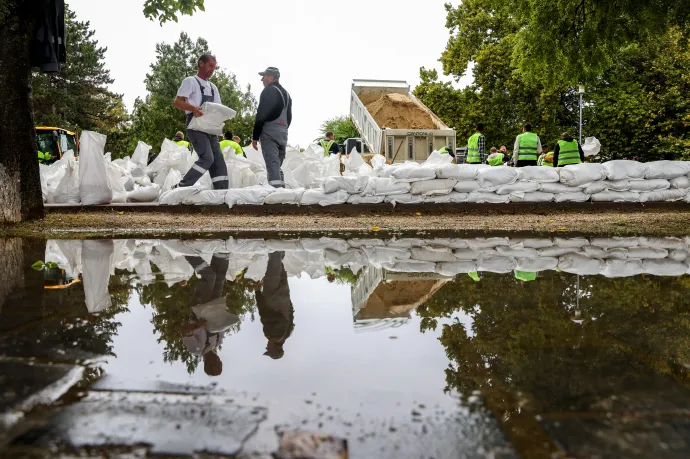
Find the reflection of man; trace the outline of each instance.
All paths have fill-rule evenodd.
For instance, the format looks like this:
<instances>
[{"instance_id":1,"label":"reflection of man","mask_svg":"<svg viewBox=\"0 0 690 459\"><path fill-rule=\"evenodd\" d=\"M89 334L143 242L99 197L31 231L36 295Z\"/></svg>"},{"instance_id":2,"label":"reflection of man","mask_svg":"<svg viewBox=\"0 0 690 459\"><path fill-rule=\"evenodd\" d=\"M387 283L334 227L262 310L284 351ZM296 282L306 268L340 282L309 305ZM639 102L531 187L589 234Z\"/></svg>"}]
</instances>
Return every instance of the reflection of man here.
<instances>
[{"instance_id":1,"label":"reflection of man","mask_svg":"<svg viewBox=\"0 0 690 459\"><path fill-rule=\"evenodd\" d=\"M214 255L210 265L199 257L186 257L187 261L193 266L200 279L193 296L191 309L194 317L189 323L182 327L183 342L192 354L202 356L204 363L204 372L210 376L219 376L222 372L222 362L216 352L222 341L226 330L239 321L239 317L228 312L225 299L222 295L225 278L228 267L228 258L220 255Z\"/></svg>"},{"instance_id":2,"label":"reflection of man","mask_svg":"<svg viewBox=\"0 0 690 459\"><path fill-rule=\"evenodd\" d=\"M287 274L283 265L284 252L275 252L270 254L266 274L262 282L256 284L255 291L258 310L263 327L264 334L268 341L265 354L274 359L281 359L284 354L283 345L294 329L294 311L290 296Z\"/></svg>"}]
</instances>

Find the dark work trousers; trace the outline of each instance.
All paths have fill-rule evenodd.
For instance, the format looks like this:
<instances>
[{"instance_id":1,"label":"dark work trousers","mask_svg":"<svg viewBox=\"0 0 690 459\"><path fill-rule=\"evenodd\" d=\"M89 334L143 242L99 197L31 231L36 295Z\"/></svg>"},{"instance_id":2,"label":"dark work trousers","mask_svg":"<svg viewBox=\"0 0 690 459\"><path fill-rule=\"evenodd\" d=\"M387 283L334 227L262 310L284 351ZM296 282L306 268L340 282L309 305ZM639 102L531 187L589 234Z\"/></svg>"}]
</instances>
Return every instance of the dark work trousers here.
<instances>
[{"instance_id":1,"label":"dark work trousers","mask_svg":"<svg viewBox=\"0 0 690 459\"><path fill-rule=\"evenodd\" d=\"M179 187L187 187L192 186L208 171L212 179L214 189L220 190L224 189L228 189L228 173L226 164L220 148L218 137L198 131L186 129L187 135L194 149L198 153L199 158L185 176L180 183Z\"/></svg>"},{"instance_id":2,"label":"dark work trousers","mask_svg":"<svg viewBox=\"0 0 690 459\"><path fill-rule=\"evenodd\" d=\"M263 327L264 334L268 340L273 342L280 347L290 335L294 326L294 312L291 300L287 274L282 261L285 252L275 252L270 254L266 273L263 282L262 290L256 292L257 307Z\"/></svg>"},{"instance_id":3,"label":"dark work trousers","mask_svg":"<svg viewBox=\"0 0 690 459\"><path fill-rule=\"evenodd\" d=\"M204 304L214 299L222 297L223 292L223 288L229 263L227 256L221 254L214 255L210 265L200 257L190 256L185 257L200 278L193 296L192 302L192 306L197 305Z\"/></svg>"},{"instance_id":4,"label":"dark work trousers","mask_svg":"<svg viewBox=\"0 0 690 459\"><path fill-rule=\"evenodd\" d=\"M518 160L517 167L537 166L538 161L536 160Z\"/></svg>"}]
</instances>

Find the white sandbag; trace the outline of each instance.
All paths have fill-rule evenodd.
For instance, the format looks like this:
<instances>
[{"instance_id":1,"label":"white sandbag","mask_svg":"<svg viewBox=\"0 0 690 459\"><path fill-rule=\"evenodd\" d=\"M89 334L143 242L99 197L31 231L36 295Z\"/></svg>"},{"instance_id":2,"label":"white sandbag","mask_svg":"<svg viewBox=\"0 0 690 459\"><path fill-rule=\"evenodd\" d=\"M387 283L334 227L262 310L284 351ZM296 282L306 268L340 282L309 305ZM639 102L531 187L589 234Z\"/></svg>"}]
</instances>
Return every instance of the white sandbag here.
<instances>
[{"instance_id":1,"label":"white sandbag","mask_svg":"<svg viewBox=\"0 0 690 459\"><path fill-rule=\"evenodd\" d=\"M665 179L670 180L690 174L690 162L682 161L654 161L656 162L645 163L646 171L644 178L649 179Z\"/></svg>"},{"instance_id":2,"label":"white sandbag","mask_svg":"<svg viewBox=\"0 0 690 459\"><path fill-rule=\"evenodd\" d=\"M498 195L494 193L484 193L475 191L469 194L468 202L473 203L482 203L503 204L507 203L511 200L509 195Z\"/></svg>"},{"instance_id":3,"label":"white sandbag","mask_svg":"<svg viewBox=\"0 0 690 459\"><path fill-rule=\"evenodd\" d=\"M435 170L436 168L447 164L451 164L453 162L453 158L448 154L442 154L435 150L429 155L426 161L422 165L422 167L431 168Z\"/></svg>"},{"instance_id":4,"label":"white sandbag","mask_svg":"<svg viewBox=\"0 0 690 459\"><path fill-rule=\"evenodd\" d=\"M399 239L394 238L385 242L388 247L399 248L404 248L409 249L413 247L422 247L426 246L426 240L424 239L407 238Z\"/></svg>"},{"instance_id":5,"label":"white sandbag","mask_svg":"<svg viewBox=\"0 0 690 459\"><path fill-rule=\"evenodd\" d=\"M683 176L672 179L669 181L672 189L689 189L690 187L690 178L686 176Z\"/></svg>"},{"instance_id":6,"label":"white sandbag","mask_svg":"<svg viewBox=\"0 0 690 459\"><path fill-rule=\"evenodd\" d=\"M413 195L409 193L404 194L398 194L386 196L384 202L393 204L394 206L398 204L420 204L425 202L425 198L420 195Z\"/></svg>"},{"instance_id":7,"label":"white sandbag","mask_svg":"<svg viewBox=\"0 0 690 459\"><path fill-rule=\"evenodd\" d=\"M108 178L104 156L104 151L106 140L106 136L92 131L83 131L80 138L79 177L79 184L80 200L83 205L96 205L109 204L112 200L112 191L108 182Z\"/></svg>"},{"instance_id":8,"label":"white sandbag","mask_svg":"<svg viewBox=\"0 0 690 459\"><path fill-rule=\"evenodd\" d=\"M590 242L593 246L601 247L606 249L619 248L633 248L639 246L640 239L636 237L598 237L596 238L592 238Z\"/></svg>"},{"instance_id":9,"label":"white sandbag","mask_svg":"<svg viewBox=\"0 0 690 459\"><path fill-rule=\"evenodd\" d=\"M293 189L279 188L265 198L264 204L270 205L285 204L290 204L299 205L302 201L305 190L304 188L297 188Z\"/></svg>"},{"instance_id":10,"label":"white sandbag","mask_svg":"<svg viewBox=\"0 0 690 459\"><path fill-rule=\"evenodd\" d=\"M582 248L570 247L565 247L555 246L547 248L538 249L539 255L541 257L561 257L569 254L578 253Z\"/></svg>"},{"instance_id":11,"label":"white sandbag","mask_svg":"<svg viewBox=\"0 0 690 459\"><path fill-rule=\"evenodd\" d=\"M412 261L404 261L393 263L386 263L381 266L388 271L394 272L411 273L435 273L436 269L436 264L432 262Z\"/></svg>"},{"instance_id":12,"label":"white sandbag","mask_svg":"<svg viewBox=\"0 0 690 459\"><path fill-rule=\"evenodd\" d=\"M640 193L640 202L669 202L680 201L684 199L687 194L688 190L684 189L667 189L667 190L647 192Z\"/></svg>"},{"instance_id":13,"label":"white sandbag","mask_svg":"<svg viewBox=\"0 0 690 459\"><path fill-rule=\"evenodd\" d=\"M570 187L564 184L560 183L540 183L538 191L541 191L547 193L566 193L581 192L581 190L575 187Z\"/></svg>"},{"instance_id":14,"label":"white sandbag","mask_svg":"<svg viewBox=\"0 0 690 459\"><path fill-rule=\"evenodd\" d=\"M150 146L143 141L139 141L135 150L131 158L131 161L136 164L143 168L145 168L148 164L149 156L152 146Z\"/></svg>"},{"instance_id":15,"label":"white sandbag","mask_svg":"<svg viewBox=\"0 0 690 459\"><path fill-rule=\"evenodd\" d=\"M604 180L600 180L588 184L582 188L582 192L589 195L600 193L609 190L610 182Z\"/></svg>"},{"instance_id":16,"label":"white sandbag","mask_svg":"<svg viewBox=\"0 0 690 459\"><path fill-rule=\"evenodd\" d=\"M302 244L304 249L309 252L317 252L322 254L324 250L328 248L344 253L350 248L349 244L345 240L333 238L323 237L319 239L302 239Z\"/></svg>"},{"instance_id":17,"label":"white sandbag","mask_svg":"<svg viewBox=\"0 0 690 459\"><path fill-rule=\"evenodd\" d=\"M519 258L536 258L540 255L537 249L520 247L518 246L500 246L495 249L498 254L502 256L512 257Z\"/></svg>"},{"instance_id":18,"label":"white sandbag","mask_svg":"<svg viewBox=\"0 0 690 459\"><path fill-rule=\"evenodd\" d=\"M633 180L629 181L629 190L639 192L649 192L665 190L669 189L671 185L669 181L664 179L652 179L650 180Z\"/></svg>"},{"instance_id":19,"label":"white sandbag","mask_svg":"<svg viewBox=\"0 0 690 459\"><path fill-rule=\"evenodd\" d=\"M504 166L499 166L495 167L492 167L479 170L477 177L481 187L484 188L497 187L503 185L507 185L515 183L519 178L519 174L516 168Z\"/></svg>"},{"instance_id":20,"label":"white sandbag","mask_svg":"<svg viewBox=\"0 0 690 459\"><path fill-rule=\"evenodd\" d=\"M448 164L440 167L436 168L436 177L440 179L455 179L459 181L472 181L477 180L479 171L483 169L487 169L492 166L481 164L474 165L466 164Z\"/></svg>"},{"instance_id":21,"label":"white sandbag","mask_svg":"<svg viewBox=\"0 0 690 459\"><path fill-rule=\"evenodd\" d=\"M601 148L601 144L599 140L595 137L586 137L583 146L582 144L582 149L585 157L591 157L595 156L600 153Z\"/></svg>"},{"instance_id":22,"label":"white sandbag","mask_svg":"<svg viewBox=\"0 0 690 459\"><path fill-rule=\"evenodd\" d=\"M445 263L440 263L436 265L436 273L442 275L442 276L453 277L457 276L459 274L466 274L479 271L478 270L476 261L455 261L457 262Z\"/></svg>"},{"instance_id":23,"label":"white sandbag","mask_svg":"<svg viewBox=\"0 0 690 459\"><path fill-rule=\"evenodd\" d=\"M154 178L154 182L162 186L165 179L171 169L176 169L182 174L186 174L190 167L192 156L189 151L185 148L168 139L165 138L161 146L161 151L155 159L146 167L145 171L150 177ZM157 178L160 174L161 178Z\"/></svg>"},{"instance_id":24,"label":"white sandbag","mask_svg":"<svg viewBox=\"0 0 690 459\"><path fill-rule=\"evenodd\" d=\"M606 268L606 263L600 259L592 258L582 255L573 253L564 255L559 258L558 269L559 270L567 273L585 276L591 276L600 274Z\"/></svg>"},{"instance_id":25,"label":"white sandbag","mask_svg":"<svg viewBox=\"0 0 690 459\"><path fill-rule=\"evenodd\" d=\"M66 161L63 162L66 165L55 163L49 166L43 164L39 164L39 168L42 194L44 202L54 203L55 193L57 188L67 171ZM63 160L67 154L72 154L72 159L74 154L69 151L63 155Z\"/></svg>"},{"instance_id":26,"label":"white sandbag","mask_svg":"<svg viewBox=\"0 0 690 459\"><path fill-rule=\"evenodd\" d=\"M339 154L335 155L329 155L328 157L324 157L321 161L322 168L322 174L320 178L323 178L335 176L340 176L340 167L341 163Z\"/></svg>"},{"instance_id":27,"label":"white sandbag","mask_svg":"<svg viewBox=\"0 0 690 459\"><path fill-rule=\"evenodd\" d=\"M629 191L631 187L630 185L632 181L630 180L608 180L604 182L606 185L606 189L612 191ZM641 181L640 179L636 181ZM591 193L594 194L596 193Z\"/></svg>"},{"instance_id":28,"label":"white sandbag","mask_svg":"<svg viewBox=\"0 0 690 459\"><path fill-rule=\"evenodd\" d=\"M537 249L544 248L553 247L554 244L552 239L548 238L527 238L523 239L509 239L509 246L521 246L525 248L532 248Z\"/></svg>"},{"instance_id":29,"label":"white sandbag","mask_svg":"<svg viewBox=\"0 0 690 459\"><path fill-rule=\"evenodd\" d=\"M161 187L162 192L170 191L174 186L179 184L182 179L182 174L178 170L174 169L170 169ZM158 183L155 184L158 185Z\"/></svg>"},{"instance_id":30,"label":"white sandbag","mask_svg":"<svg viewBox=\"0 0 690 459\"><path fill-rule=\"evenodd\" d=\"M193 117L192 121L188 125L187 129L203 132L211 135L215 135L219 136L223 135L223 128L226 121L233 118L236 115L236 111L221 104L210 102L205 102L200 108L204 116L197 117Z\"/></svg>"},{"instance_id":31,"label":"white sandbag","mask_svg":"<svg viewBox=\"0 0 690 459\"><path fill-rule=\"evenodd\" d=\"M585 238L560 238L556 237L554 240L554 245L560 247L567 247L580 248L585 246L590 245L590 241Z\"/></svg>"},{"instance_id":32,"label":"white sandbag","mask_svg":"<svg viewBox=\"0 0 690 459\"><path fill-rule=\"evenodd\" d=\"M560 178L557 168L537 166L529 166L518 168L519 180L526 181L544 183L554 183L559 182Z\"/></svg>"},{"instance_id":33,"label":"white sandbag","mask_svg":"<svg viewBox=\"0 0 690 459\"><path fill-rule=\"evenodd\" d=\"M453 191L453 189L457 182L453 179L434 179L430 180L425 180L412 183L410 193L414 195L432 196L443 195L447 195Z\"/></svg>"},{"instance_id":34,"label":"white sandbag","mask_svg":"<svg viewBox=\"0 0 690 459\"><path fill-rule=\"evenodd\" d=\"M448 263L458 261L451 250L447 248L427 247L420 248L411 248L411 259L421 261L440 263L441 262Z\"/></svg>"},{"instance_id":35,"label":"white sandbag","mask_svg":"<svg viewBox=\"0 0 690 459\"><path fill-rule=\"evenodd\" d=\"M664 249L653 248L645 247L637 247L628 249L628 258L643 259L663 259L668 258L669 254L668 250Z\"/></svg>"},{"instance_id":36,"label":"white sandbag","mask_svg":"<svg viewBox=\"0 0 690 459\"><path fill-rule=\"evenodd\" d=\"M109 308L112 304L108 289L110 278L110 269L114 248L112 240L85 240L82 244L82 258L84 293L87 310L91 314L100 312Z\"/></svg>"},{"instance_id":37,"label":"white sandbag","mask_svg":"<svg viewBox=\"0 0 690 459\"><path fill-rule=\"evenodd\" d=\"M607 174L602 164L584 163L582 164L572 165L568 165L560 169L560 182L571 187L579 187L589 183L606 179Z\"/></svg>"},{"instance_id":38,"label":"white sandbag","mask_svg":"<svg viewBox=\"0 0 690 459\"><path fill-rule=\"evenodd\" d=\"M469 193L480 190L479 182L476 180L459 180L454 187L454 191L461 193Z\"/></svg>"},{"instance_id":39,"label":"white sandbag","mask_svg":"<svg viewBox=\"0 0 690 459\"><path fill-rule=\"evenodd\" d=\"M343 162L346 171L354 172L360 169L362 165L365 165L366 163L359 153L354 149L350 152L349 157L343 158L342 162Z\"/></svg>"},{"instance_id":40,"label":"white sandbag","mask_svg":"<svg viewBox=\"0 0 690 459\"><path fill-rule=\"evenodd\" d=\"M533 258L516 258L517 263L516 270L528 272L537 272L555 270L558 268L559 260L555 257L541 257L537 256Z\"/></svg>"},{"instance_id":41,"label":"white sandbag","mask_svg":"<svg viewBox=\"0 0 690 459\"><path fill-rule=\"evenodd\" d=\"M554 201L558 203L567 202L586 202L590 200L591 196L588 194L581 192L570 192L568 193L559 193L555 194Z\"/></svg>"},{"instance_id":42,"label":"white sandbag","mask_svg":"<svg viewBox=\"0 0 690 459\"><path fill-rule=\"evenodd\" d=\"M192 195L200 192L201 190L197 188L191 187L185 187L181 188L177 188L169 191L161 192L159 199L159 205L178 205L182 203L182 200Z\"/></svg>"},{"instance_id":43,"label":"white sandbag","mask_svg":"<svg viewBox=\"0 0 690 459\"><path fill-rule=\"evenodd\" d=\"M614 160L604 163L603 165L608 180L616 181L617 180L644 179L648 172L648 166L637 161L625 160Z\"/></svg>"},{"instance_id":44,"label":"white sandbag","mask_svg":"<svg viewBox=\"0 0 690 459\"><path fill-rule=\"evenodd\" d=\"M411 255L409 250L401 248L385 247L364 247L362 250L364 251L368 259L369 263L378 266L388 263L395 263L399 261L404 261L410 259Z\"/></svg>"},{"instance_id":45,"label":"white sandbag","mask_svg":"<svg viewBox=\"0 0 690 459\"><path fill-rule=\"evenodd\" d=\"M357 238L347 240L347 242L350 246L354 248L375 247L381 247L385 246L385 242L380 239Z\"/></svg>"},{"instance_id":46,"label":"white sandbag","mask_svg":"<svg viewBox=\"0 0 690 459\"><path fill-rule=\"evenodd\" d=\"M453 252L456 259L466 261L474 260L474 261L478 260L482 255L482 251L478 250L470 249L458 249Z\"/></svg>"},{"instance_id":47,"label":"white sandbag","mask_svg":"<svg viewBox=\"0 0 690 459\"><path fill-rule=\"evenodd\" d=\"M657 248L671 250L687 250L687 247L685 243L682 239L675 237L640 237L638 240L640 247L644 247Z\"/></svg>"},{"instance_id":48,"label":"white sandbag","mask_svg":"<svg viewBox=\"0 0 690 459\"><path fill-rule=\"evenodd\" d=\"M386 178L370 177L365 187L361 193L362 196L387 196L401 194L406 194L410 192L411 186L409 183L395 183L392 178Z\"/></svg>"},{"instance_id":49,"label":"white sandbag","mask_svg":"<svg viewBox=\"0 0 690 459\"><path fill-rule=\"evenodd\" d=\"M644 273L657 276L670 276L677 277L685 275L688 267L683 263L667 259L647 259L642 262Z\"/></svg>"},{"instance_id":50,"label":"white sandbag","mask_svg":"<svg viewBox=\"0 0 690 459\"><path fill-rule=\"evenodd\" d=\"M340 190L334 193L325 193L323 189L318 188L316 189L309 189L304 192L301 203L303 205L316 205L325 206L343 204L347 202L350 196L348 192Z\"/></svg>"},{"instance_id":51,"label":"white sandbag","mask_svg":"<svg viewBox=\"0 0 690 459\"><path fill-rule=\"evenodd\" d=\"M644 268L642 262L639 260L608 260L601 272L602 275L609 278L619 278L636 276L644 273Z\"/></svg>"},{"instance_id":52,"label":"white sandbag","mask_svg":"<svg viewBox=\"0 0 690 459\"><path fill-rule=\"evenodd\" d=\"M435 247L441 247L455 249L465 249L469 248L469 241L464 239L448 238L434 238L426 240L426 244L422 245L422 247L428 246Z\"/></svg>"},{"instance_id":53,"label":"white sandbag","mask_svg":"<svg viewBox=\"0 0 690 459\"><path fill-rule=\"evenodd\" d=\"M357 177L331 176L325 178L323 185L323 189L325 193L333 193L339 191L345 191L351 194L358 194L362 192L363 188L358 189L358 186L365 185L367 183L359 181Z\"/></svg>"},{"instance_id":54,"label":"white sandbag","mask_svg":"<svg viewBox=\"0 0 690 459\"><path fill-rule=\"evenodd\" d=\"M537 191L537 192L526 193L522 192L515 192L510 194L510 202L530 202L534 203L553 202L556 196L552 193L546 193Z\"/></svg>"},{"instance_id":55,"label":"white sandbag","mask_svg":"<svg viewBox=\"0 0 690 459\"><path fill-rule=\"evenodd\" d=\"M669 254L669 259L674 261L683 262L690 258L690 252L687 250L682 250L678 249L680 250L672 250Z\"/></svg>"},{"instance_id":56,"label":"white sandbag","mask_svg":"<svg viewBox=\"0 0 690 459\"><path fill-rule=\"evenodd\" d=\"M478 261L477 266L479 271L498 273L511 273L517 268L517 262L513 257L495 256L490 256L482 255Z\"/></svg>"},{"instance_id":57,"label":"white sandbag","mask_svg":"<svg viewBox=\"0 0 690 459\"><path fill-rule=\"evenodd\" d=\"M539 184L535 182L517 182L512 184L498 186L495 192L499 195L508 195L512 193L529 193L536 192L539 188Z\"/></svg>"},{"instance_id":58,"label":"white sandbag","mask_svg":"<svg viewBox=\"0 0 690 459\"><path fill-rule=\"evenodd\" d=\"M607 257L606 249L599 247L589 245L591 246L586 246L582 248L582 254L591 258L598 258L603 259Z\"/></svg>"},{"instance_id":59,"label":"white sandbag","mask_svg":"<svg viewBox=\"0 0 690 459\"><path fill-rule=\"evenodd\" d=\"M74 203L80 203L79 174L79 164L76 160L72 151L70 150L63 156L63 160L66 160L65 172L58 184L52 197L52 202L61 204Z\"/></svg>"},{"instance_id":60,"label":"white sandbag","mask_svg":"<svg viewBox=\"0 0 690 459\"><path fill-rule=\"evenodd\" d=\"M594 194L591 196L592 202L640 202L640 193L632 192L625 192L605 191L600 193Z\"/></svg>"},{"instance_id":61,"label":"white sandbag","mask_svg":"<svg viewBox=\"0 0 690 459\"><path fill-rule=\"evenodd\" d=\"M380 154L376 154L371 158L370 162L374 169L379 169L386 165L386 157Z\"/></svg>"},{"instance_id":62,"label":"white sandbag","mask_svg":"<svg viewBox=\"0 0 690 459\"><path fill-rule=\"evenodd\" d=\"M347 203L350 204L379 204L384 202L386 196L363 196L356 194L349 196Z\"/></svg>"},{"instance_id":63,"label":"white sandbag","mask_svg":"<svg viewBox=\"0 0 690 459\"><path fill-rule=\"evenodd\" d=\"M391 171L391 177L397 182L413 182L423 180L430 180L436 178L436 174L435 169L428 167L422 167L419 163L413 162L407 162Z\"/></svg>"},{"instance_id":64,"label":"white sandbag","mask_svg":"<svg viewBox=\"0 0 690 459\"><path fill-rule=\"evenodd\" d=\"M158 200L161 190L158 185L153 184L148 186L143 186L135 185L134 190L128 193L127 200L129 202L141 202L139 203L153 202Z\"/></svg>"},{"instance_id":65,"label":"white sandbag","mask_svg":"<svg viewBox=\"0 0 690 459\"><path fill-rule=\"evenodd\" d=\"M622 248L614 248L610 249L605 249L603 259L615 259L624 260L630 258L634 258L628 256L628 249Z\"/></svg>"},{"instance_id":66,"label":"white sandbag","mask_svg":"<svg viewBox=\"0 0 690 459\"><path fill-rule=\"evenodd\" d=\"M469 193L460 193L454 191L446 195L434 196L425 197L424 203L441 204L453 204L466 203L469 198Z\"/></svg>"},{"instance_id":67,"label":"white sandbag","mask_svg":"<svg viewBox=\"0 0 690 459\"><path fill-rule=\"evenodd\" d=\"M200 190L199 193L193 194L183 198L182 203L184 205L221 205L225 203L227 190Z\"/></svg>"},{"instance_id":68,"label":"white sandbag","mask_svg":"<svg viewBox=\"0 0 690 459\"><path fill-rule=\"evenodd\" d=\"M251 187L239 189L228 189L225 198L225 203L231 208L235 205L263 205L266 197L276 190L271 186L256 185Z\"/></svg>"},{"instance_id":69,"label":"white sandbag","mask_svg":"<svg viewBox=\"0 0 690 459\"><path fill-rule=\"evenodd\" d=\"M501 246L509 246L510 244L509 239L504 237L494 237L492 238L481 238L469 239L468 244L469 248L475 250L488 249L492 249Z\"/></svg>"}]
</instances>

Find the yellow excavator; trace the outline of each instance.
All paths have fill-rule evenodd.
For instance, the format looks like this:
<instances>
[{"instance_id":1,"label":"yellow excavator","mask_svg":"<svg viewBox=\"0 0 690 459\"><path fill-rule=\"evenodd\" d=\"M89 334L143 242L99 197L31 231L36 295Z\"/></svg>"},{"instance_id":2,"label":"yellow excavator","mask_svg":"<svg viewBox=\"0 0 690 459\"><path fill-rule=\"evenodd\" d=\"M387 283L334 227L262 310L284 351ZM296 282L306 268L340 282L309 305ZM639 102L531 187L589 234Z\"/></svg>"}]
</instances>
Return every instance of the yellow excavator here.
<instances>
[{"instance_id":1,"label":"yellow excavator","mask_svg":"<svg viewBox=\"0 0 690 459\"><path fill-rule=\"evenodd\" d=\"M36 126L37 150L39 163L49 165L61 159L64 153L70 150L74 151L75 157L78 157L79 151L79 141L76 133L62 128L52 127Z\"/></svg>"}]
</instances>

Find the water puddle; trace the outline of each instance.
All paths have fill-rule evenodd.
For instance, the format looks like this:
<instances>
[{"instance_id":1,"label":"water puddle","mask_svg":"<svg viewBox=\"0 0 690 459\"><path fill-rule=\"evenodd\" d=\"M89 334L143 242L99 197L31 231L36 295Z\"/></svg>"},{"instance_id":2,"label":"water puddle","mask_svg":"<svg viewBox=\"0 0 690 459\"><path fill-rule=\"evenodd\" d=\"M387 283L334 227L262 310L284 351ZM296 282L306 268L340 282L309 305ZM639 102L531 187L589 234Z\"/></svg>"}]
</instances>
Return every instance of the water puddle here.
<instances>
[{"instance_id":1,"label":"water puddle","mask_svg":"<svg viewBox=\"0 0 690 459\"><path fill-rule=\"evenodd\" d=\"M74 368L84 369L75 402L61 400L42 428L24 429L10 447L150 445L150 451L170 454L275 452L282 433L300 430L347 440L350 457L549 457L553 456L676 457L690 454L690 394L688 390L690 311L687 238L415 239L388 240L323 238L286 240L0 240L0 366L12 365L12 376L1 378L6 425L41 403L26 402L34 394L43 394L42 404L53 402L46 390L65 373L74 378Z\"/></svg>"}]
</instances>

